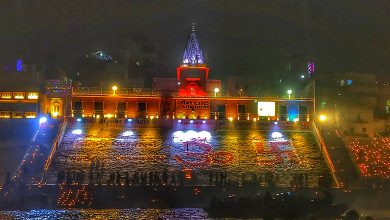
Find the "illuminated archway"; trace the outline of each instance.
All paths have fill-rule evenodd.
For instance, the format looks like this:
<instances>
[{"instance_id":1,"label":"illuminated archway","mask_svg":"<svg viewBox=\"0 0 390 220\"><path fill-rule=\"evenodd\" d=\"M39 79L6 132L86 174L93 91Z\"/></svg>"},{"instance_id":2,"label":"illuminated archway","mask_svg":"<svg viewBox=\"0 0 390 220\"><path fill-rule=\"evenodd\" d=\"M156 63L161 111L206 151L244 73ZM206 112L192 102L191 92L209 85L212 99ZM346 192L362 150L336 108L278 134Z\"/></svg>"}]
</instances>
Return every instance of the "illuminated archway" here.
<instances>
[{"instance_id":1,"label":"illuminated archway","mask_svg":"<svg viewBox=\"0 0 390 220\"><path fill-rule=\"evenodd\" d=\"M62 100L60 99L52 99L50 103L50 113L52 118L54 118L61 117L63 112L62 104Z\"/></svg>"}]
</instances>

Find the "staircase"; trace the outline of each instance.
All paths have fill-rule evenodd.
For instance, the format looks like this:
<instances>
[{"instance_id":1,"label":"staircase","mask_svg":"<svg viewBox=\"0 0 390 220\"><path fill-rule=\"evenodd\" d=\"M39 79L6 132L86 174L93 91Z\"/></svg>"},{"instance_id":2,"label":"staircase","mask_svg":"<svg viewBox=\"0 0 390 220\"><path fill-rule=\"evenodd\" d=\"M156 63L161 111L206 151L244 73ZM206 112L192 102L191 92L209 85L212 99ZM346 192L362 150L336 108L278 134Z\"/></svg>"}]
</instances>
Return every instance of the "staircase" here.
<instances>
[{"instance_id":1,"label":"staircase","mask_svg":"<svg viewBox=\"0 0 390 220\"><path fill-rule=\"evenodd\" d=\"M42 176L46 161L50 154L52 149L53 144L57 136L62 123L61 121L55 120L49 120L48 122L40 126L36 133L32 139L31 145L29 147L14 176L14 180L19 181L19 180L24 182L27 184L38 184Z\"/></svg>"},{"instance_id":2,"label":"staircase","mask_svg":"<svg viewBox=\"0 0 390 220\"><path fill-rule=\"evenodd\" d=\"M357 170L349 154L348 150L344 144L341 138L335 129L323 127L320 127L318 130L320 136L321 136L324 146L331 161L333 162L334 172L340 182L340 187L354 187L359 181L359 175Z\"/></svg>"}]
</instances>

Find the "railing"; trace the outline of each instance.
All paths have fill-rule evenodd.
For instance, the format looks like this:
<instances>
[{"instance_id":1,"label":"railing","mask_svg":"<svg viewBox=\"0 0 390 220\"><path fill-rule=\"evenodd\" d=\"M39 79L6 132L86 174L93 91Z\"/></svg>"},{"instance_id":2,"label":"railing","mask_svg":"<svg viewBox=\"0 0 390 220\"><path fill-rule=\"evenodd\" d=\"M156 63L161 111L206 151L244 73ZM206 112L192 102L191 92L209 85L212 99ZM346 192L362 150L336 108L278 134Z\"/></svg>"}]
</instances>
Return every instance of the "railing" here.
<instances>
[{"instance_id":1,"label":"railing","mask_svg":"<svg viewBox=\"0 0 390 220\"><path fill-rule=\"evenodd\" d=\"M320 149L324 156L329 168L330 168L332 176L337 188L340 188L340 183L337 177L335 168L333 163L329 155L327 148L317 127L314 121L313 123L313 133L318 145L320 146Z\"/></svg>"},{"instance_id":2,"label":"railing","mask_svg":"<svg viewBox=\"0 0 390 220\"><path fill-rule=\"evenodd\" d=\"M62 138L66 129L67 124L67 120L65 116L64 119L64 120L58 133L57 134L57 135L54 142L53 143L51 151L45 164L41 181L42 184L44 179L44 178L46 175L48 169L50 165L55 152L62 140Z\"/></svg>"},{"instance_id":3,"label":"railing","mask_svg":"<svg viewBox=\"0 0 390 220\"><path fill-rule=\"evenodd\" d=\"M132 96L160 96L167 91L156 91L152 89L142 88L119 88L116 90L110 90L104 89L100 87L81 87L77 88L74 88L73 95L109 95ZM256 100L257 99L267 101L267 100L271 101L280 100L299 100L312 101L314 98L300 97L293 97L289 98L285 96L270 96L264 97L245 95L233 95L226 92L220 92L216 93L212 92L208 92L205 96L191 96L186 98L227 98L235 99L233 98L244 99L252 99ZM185 98L187 97L183 97L179 96L177 91L169 91L170 95L175 98Z\"/></svg>"},{"instance_id":4,"label":"railing","mask_svg":"<svg viewBox=\"0 0 390 220\"><path fill-rule=\"evenodd\" d=\"M115 90L103 90L102 88L98 87L82 87L75 89L73 92L74 95L114 95L135 96L160 96L160 93L157 92L151 89L137 88L126 88Z\"/></svg>"}]
</instances>

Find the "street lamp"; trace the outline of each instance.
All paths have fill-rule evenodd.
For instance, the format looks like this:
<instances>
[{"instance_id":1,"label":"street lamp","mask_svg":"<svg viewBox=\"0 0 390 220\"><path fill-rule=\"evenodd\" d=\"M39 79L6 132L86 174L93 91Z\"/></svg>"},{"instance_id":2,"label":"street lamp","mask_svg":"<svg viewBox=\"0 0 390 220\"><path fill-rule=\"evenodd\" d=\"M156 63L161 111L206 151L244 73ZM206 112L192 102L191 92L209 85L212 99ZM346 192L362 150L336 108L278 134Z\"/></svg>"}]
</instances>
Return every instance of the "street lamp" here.
<instances>
[{"instance_id":1,"label":"street lamp","mask_svg":"<svg viewBox=\"0 0 390 220\"><path fill-rule=\"evenodd\" d=\"M117 90L118 90L118 88L115 84L113 87L112 85L113 95L115 95Z\"/></svg>"},{"instance_id":2,"label":"street lamp","mask_svg":"<svg viewBox=\"0 0 390 220\"><path fill-rule=\"evenodd\" d=\"M290 99L291 98L292 90L290 88L288 91L287 89L288 98Z\"/></svg>"},{"instance_id":3,"label":"street lamp","mask_svg":"<svg viewBox=\"0 0 390 220\"><path fill-rule=\"evenodd\" d=\"M216 97L218 92L220 91L219 88L215 88L214 90L215 96Z\"/></svg>"}]
</instances>

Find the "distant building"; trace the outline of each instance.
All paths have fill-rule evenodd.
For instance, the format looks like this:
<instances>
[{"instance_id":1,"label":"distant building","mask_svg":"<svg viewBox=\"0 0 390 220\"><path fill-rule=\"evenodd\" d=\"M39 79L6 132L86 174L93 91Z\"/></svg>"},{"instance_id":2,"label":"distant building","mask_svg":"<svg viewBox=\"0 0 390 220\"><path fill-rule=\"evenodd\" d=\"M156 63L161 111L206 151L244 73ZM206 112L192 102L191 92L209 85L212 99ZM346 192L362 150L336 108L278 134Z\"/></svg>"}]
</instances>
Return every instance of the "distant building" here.
<instances>
[{"instance_id":1,"label":"distant building","mask_svg":"<svg viewBox=\"0 0 390 220\"><path fill-rule=\"evenodd\" d=\"M329 123L342 130L345 135L356 136L367 136L371 137L383 135L384 133L389 132L389 119L388 104L390 97L390 86L376 81L376 77L372 74L354 73L344 73L315 80L315 86L312 82L311 88L315 87L316 105L316 111L317 115L324 114L328 115Z\"/></svg>"}]
</instances>

